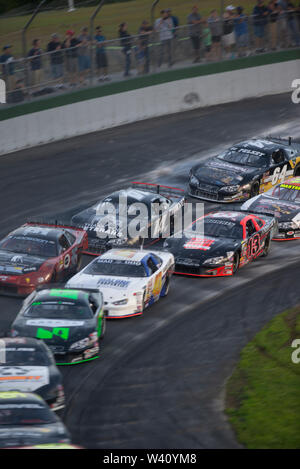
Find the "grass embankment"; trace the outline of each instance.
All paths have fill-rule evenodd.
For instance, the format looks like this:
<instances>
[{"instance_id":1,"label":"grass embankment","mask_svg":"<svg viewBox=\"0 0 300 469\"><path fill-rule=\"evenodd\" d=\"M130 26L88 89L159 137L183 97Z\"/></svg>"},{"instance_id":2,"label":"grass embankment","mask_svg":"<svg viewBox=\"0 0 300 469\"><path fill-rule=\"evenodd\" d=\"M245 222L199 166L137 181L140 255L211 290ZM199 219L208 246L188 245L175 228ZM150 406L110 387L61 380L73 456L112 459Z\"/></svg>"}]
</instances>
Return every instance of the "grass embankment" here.
<instances>
[{"instance_id":1,"label":"grass embankment","mask_svg":"<svg viewBox=\"0 0 300 469\"><path fill-rule=\"evenodd\" d=\"M88 26L90 18L95 9L95 6L91 7L80 8L70 13L65 10L52 11L41 13L35 18L28 31L28 47L34 38L40 38L42 41L42 48L46 48L50 35L55 32L60 34L63 38L67 29L74 29L78 35L82 26ZM128 22L129 30L132 35L137 34L138 29L143 19L150 19L150 11L153 0L136 0L127 2L108 4L103 7L96 19L96 25L101 23L104 33L109 40L118 37L117 29L119 24L124 21ZM198 4L200 13L207 17L212 8L220 8L220 0L195 0L184 2L181 0L160 0L155 11L155 17L159 17L159 11L164 8L170 7L175 15L178 16L181 25L186 24L186 18L194 4ZM16 17L0 18L0 50L6 43L14 44L13 53L15 57L20 57L22 52L21 33L22 29L31 16L18 16ZM239 0L239 5L244 6L247 13L251 13L255 2L254 0ZM224 4L230 4L230 0Z\"/></svg>"},{"instance_id":2,"label":"grass embankment","mask_svg":"<svg viewBox=\"0 0 300 469\"><path fill-rule=\"evenodd\" d=\"M244 349L241 354L241 359L227 385L226 410L237 436L238 440L248 448L269 449L300 448L300 364L293 363L291 358L292 352L296 350L290 346L294 339L300 339L300 305L279 315L266 325ZM297 288L297 281L294 287Z\"/></svg>"}]
</instances>

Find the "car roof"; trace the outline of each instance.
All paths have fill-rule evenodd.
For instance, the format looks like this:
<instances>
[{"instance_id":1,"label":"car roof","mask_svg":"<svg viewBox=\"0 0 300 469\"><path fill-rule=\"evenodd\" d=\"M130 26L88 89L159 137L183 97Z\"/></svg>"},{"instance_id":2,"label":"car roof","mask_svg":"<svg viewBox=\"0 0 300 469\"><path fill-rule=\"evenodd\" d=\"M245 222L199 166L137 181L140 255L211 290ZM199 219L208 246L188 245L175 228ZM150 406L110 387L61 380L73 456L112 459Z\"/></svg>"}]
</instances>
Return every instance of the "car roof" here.
<instances>
[{"instance_id":1,"label":"car roof","mask_svg":"<svg viewBox=\"0 0 300 469\"><path fill-rule=\"evenodd\" d=\"M83 291L79 289L61 288L52 288L44 289L37 292L33 299L33 302L40 301L50 301L52 302L66 300L71 300L80 303L84 303L88 304L89 293L87 291Z\"/></svg>"},{"instance_id":2,"label":"car roof","mask_svg":"<svg viewBox=\"0 0 300 469\"><path fill-rule=\"evenodd\" d=\"M99 258L104 259L109 259L119 261L125 260L126 261L142 262L145 258L149 257L149 251L147 251L136 249L127 249L121 248L119 249L112 249L106 252L99 257Z\"/></svg>"},{"instance_id":3,"label":"car roof","mask_svg":"<svg viewBox=\"0 0 300 469\"><path fill-rule=\"evenodd\" d=\"M225 219L229 221L233 221L240 222L248 215L242 212L235 211L217 210L219 211L212 212L205 215L204 218L210 218Z\"/></svg>"},{"instance_id":4,"label":"car roof","mask_svg":"<svg viewBox=\"0 0 300 469\"><path fill-rule=\"evenodd\" d=\"M28 237L29 238L46 239L44 240L57 241L63 233L67 230L60 228L52 227L37 225L32 225L26 224L16 229L9 235Z\"/></svg>"},{"instance_id":5,"label":"car roof","mask_svg":"<svg viewBox=\"0 0 300 469\"><path fill-rule=\"evenodd\" d=\"M235 144L230 148L243 148L256 151L265 154L271 154L275 151L281 148L286 147L291 148L287 140L280 140L276 141L276 139L272 140L273 139L255 138L250 139L242 141Z\"/></svg>"},{"instance_id":6,"label":"car roof","mask_svg":"<svg viewBox=\"0 0 300 469\"><path fill-rule=\"evenodd\" d=\"M4 392L0 392L0 406L2 405L16 403L14 404L23 403L37 403L46 406L46 405L42 398L38 395L34 393L23 392L15 391L2 391Z\"/></svg>"},{"instance_id":7,"label":"car roof","mask_svg":"<svg viewBox=\"0 0 300 469\"><path fill-rule=\"evenodd\" d=\"M125 189L124 189L114 192L108 196L103 199L103 201L105 201L109 202L109 199L115 199L123 196L127 198L127 203L131 204L136 202L141 203L150 203L154 200L158 198L162 198L167 199L169 198L164 195L155 193L155 192L140 190L142 189L129 188Z\"/></svg>"},{"instance_id":8,"label":"car roof","mask_svg":"<svg viewBox=\"0 0 300 469\"><path fill-rule=\"evenodd\" d=\"M37 339L29 337L19 337L17 338L5 337L0 339L0 348L2 343L4 342L6 348L22 348L20 349L26 348L43 349L44 347L44 343Z\"/></svg>"}]
</instances>

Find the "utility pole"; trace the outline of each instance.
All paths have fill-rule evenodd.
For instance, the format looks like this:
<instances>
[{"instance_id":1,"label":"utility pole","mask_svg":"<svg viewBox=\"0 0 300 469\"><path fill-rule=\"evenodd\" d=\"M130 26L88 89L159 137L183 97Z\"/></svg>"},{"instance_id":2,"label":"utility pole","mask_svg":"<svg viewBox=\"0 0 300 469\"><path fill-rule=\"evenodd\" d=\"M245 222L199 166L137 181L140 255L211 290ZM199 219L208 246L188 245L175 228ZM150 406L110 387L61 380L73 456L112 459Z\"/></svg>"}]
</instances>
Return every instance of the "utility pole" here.
<instances>
[{"instance_id":1,"label":"utility pole","mask_svg":"<svg viewBox=\"0 0 300 469\"><path fill-rule=\"evenodd\" d=\"M68 12L72 12L75 11L74 2L74 0L68 0L68 5L69 9L68 7Z\"/></svg>"}]
</instances>

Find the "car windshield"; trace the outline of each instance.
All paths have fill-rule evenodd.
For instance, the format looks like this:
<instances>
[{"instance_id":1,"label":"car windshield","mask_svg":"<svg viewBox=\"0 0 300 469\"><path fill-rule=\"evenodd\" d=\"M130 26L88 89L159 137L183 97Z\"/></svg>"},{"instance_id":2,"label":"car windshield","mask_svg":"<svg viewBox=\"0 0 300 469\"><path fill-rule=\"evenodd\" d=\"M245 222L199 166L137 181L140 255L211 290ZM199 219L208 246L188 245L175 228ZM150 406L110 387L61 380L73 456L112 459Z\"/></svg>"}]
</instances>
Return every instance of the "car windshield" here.
<instances>
[{"instance_id":1,"label":"car windshield","mask_svg":"<svg viewBox=\"0 0 300 469\"><path fill-rule=\"evenodd\" d=\"M47 366L51 364L46 352L41 349L26 347L16 347L12 346L10 347L0 347L0 366Z\"/></svg>"},{"instance_id":2,"label":"car windshield","mask_svg":"<svg viewBox=\"0 0 300 469\"><path fill-rule=\"evenodd\" d=\"M56 423L57 421L56 415L43 405L38 403L26 402L26 401L18 403L3 403L3 400L1 400L0 407L0 425L11 425L15 426L22 425L39 425Z\"/></svg>"},{"instance_id":3,"label":"car windshield","mask_svg":"<svg viewBox=\"0 0 300 469\"><path fill-rule=\"evenodd\" d=\"M84 273L88 274L97 275L105 275L123 277L146 277L147 275L144 266L140 262L105 259L98 259L93 262L85 269Z\"/></svg>"},{"instance_id":4,"label":"car windshield","mask_svg":"<svg viewBox=\"0 0 300 469\"><path fill-rule=\"evenodd\" d=\"M297 203L298 204L300 204L300 186L296 186L294 187L298 187L294 189L290 186L294 186L292 184L283 184L279 186L277 186L274 190L273 189L272 196L277 198L281 200L284 200Z\"/></svg>"},{"instance_id":5,"label":"car windshield","mask_svg":"<svg viewBox=\"0 0 300 469\"><path fill-rule=\"evenodd\" d=\"M57 249L55 241L45 239L41 238L37 238L21 236L9 236L0 242L0 249L16 253L32 255L41 257L46 258L57 257Z\"/></svg>"},{"instance_id":6,"label":"car windshield","mask_svg":"<svg viewBox=\"0 0 300 469\"><path fill-rule=\"evenodd\" d=\"M229 219L211 218L205 217L204 225L203 229L203 233L197 232L196 225L197 224L193 224L185 233L188 237L192 235L195 236L196 234L200 235L215 237L238 239L243 239L243 230L241 225L235 222L228 220Z\"/></svg>"},{"instance_id":7,"label":"car windshield","mask_svg":"<svg viewBox=\"0 0 300 469\"><path fill-rule=\"evenodd\" d=\"M264 153L244 148L238 148L234 149L231 149L217 156L217 158L224 161L235 164L239 164L244 166L257 167L255 168L268 167L269 165L270 159L268 155Z\"/></svg>"},{"instance_id":8,"label":"car windshield","mask_svg":"<svg viewBox=\"0 0 300 469\"><path fill-rule=\"evenodd\" d=\"M84 304L78 304L74 302L70 301L55 301L43 301L41 302L37 301L31 304L28 308L24 313L24 316L38 318L55 319L59 318L64 319L89 319L93 317L92 312L88 305Z\"/></svg>"}]
</instances>

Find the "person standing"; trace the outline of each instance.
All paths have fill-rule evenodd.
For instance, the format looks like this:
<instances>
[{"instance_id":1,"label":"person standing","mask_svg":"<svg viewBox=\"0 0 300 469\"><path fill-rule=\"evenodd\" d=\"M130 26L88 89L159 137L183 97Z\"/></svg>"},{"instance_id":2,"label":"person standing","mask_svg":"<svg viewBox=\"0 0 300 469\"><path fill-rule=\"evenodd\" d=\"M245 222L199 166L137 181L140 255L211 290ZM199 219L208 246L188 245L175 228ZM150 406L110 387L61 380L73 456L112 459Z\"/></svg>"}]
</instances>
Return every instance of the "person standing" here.
<instances>
[{"instance_id":1,"label":"person standing","mask_svg":"<svg viewBox=\"0 0 300 469\"><path fill-rule=\"evenodd\" d=\"M161 10L161 18L158 18L155 23L155 31L159 33L160 47L158 66L159 67L161 66L164 58L165 50L167 50L168 62L169 67L171 67L173 63L172 60L172 45L173 33L174 25L172 19L168 15L167 10Z\"/></svg>"},{"instance_id":2,"label":"person standing","mask_svg":"<svg viewBox=\"0 0 300 469\"><path fill-rule=\"evenodd\" d=\"M121 43L123 53L125 56L125 68L124 77L126 77L131 76L130 72L131 64L131 54L132 42L132 38L128 31L128 26L126 22L124 22L120 24L119 29L119 35Z\"/></svg>"},{"instance_id":3,"label":"person standing","mask_svg":"<svg viewBox=\"0 0 300 469\"><path fill-rule=\"evenodd\" d=\"M264 52L265 48L265 31L268 20L269 10L264 4L264 0L257 0L257 5L254 7L253 12L254 19L253 20L254 27L254 31L256 46L256 52Z\"/></svg>"},{"instance_id":4,"label":"person standing","mask_svg":"<svg viewBox=\"0 0 300 469\"><path fill-rule=\"evenodd\" d=\"M243 7L238 6L236 10L236 15L234 18L234 28L236 39L238 54L241 58L241 56L245 56L247 54L248 42L248 21L247 23L248 18L244 15L243 11Z\"/></svg>"},{"instance_id":5,"label":"person standing","mask_svg":"<svg viewBox=\"0 0 300 469\"><path fill-rule=\"evenodd\" d=\"M188 16L187 18L187 22L189 26L189 34L194 52L195 57L193 63L200 62L200 49L201 45L202 27L202 21L203 23L201 16L198 12L198 8L195 4L195 6L193 6L192 11Z\"/></svg>"},{"instance_id":6,"label":"person standing","mask_svg":"<svg viewBox=\"0 0 300 469\"><path fill-rule=\"evenodd\" d=\"M147 20L144 20L141 25L138 31L139 37L139 43L141 47L144 51L144 66L143 73L145 74L149 73L150 66L150 62L149 43L150 36L152 33L153 29L152 27Z\"/></svg>"},{"instance_id":7,"label":"person standing","mask_svg":"<svg viewBox=\"0 0 300 469\"><path fill-rule=\"evenodd\" d=\"M4 80L6 84L6 91L9 92L14 90L15 86L15 69L14 58L11 53L11 49L12 47L11 45L7 45L3 47L3 53L0 57L0 64L2 64L2 72Z\"/></svg>"},{"instance_id":8,"label":"person standing","mask_svg":"<svg viewBox=\"0 0 300 469\"><path fill-rule=\"evenodd\" d=\"M34 39L32 43L33 48L29 51L28 56L29 60L30 58L30 65L32 77L32 86L36 87L40 87L39 86L41 82L42 61L41 60L42 50L40 47L40 40L38 39Z\"/></svg>"},{"instance_id":9,"label":"person standing","mask_svg":"<svg viewBox=\"0 0 300 469\"><path fill-rule=\"evenodd\" d=\"M219 17L216 9L215 9L211 11L210 15L207 20L209 26L211 31L212 37L212 52L211 54L212 58L216 58L218 60L222 59L221 58L222 53L221 48L221 41L223 29L223 26L221 18Z\"/></svg>"},{"instance_id":10,"label":"person standing","mask_svg":"<svg viewBox=\"0 0 300 469\"><path fill-rule=\"evenodd\" d=\"M78 48L78 58L79 74L80 84L84 84L88 74L91 68L91 63L90 50L91 38L88 32L88 28L84 26L81 30L81 34L78 38L79 43Z\"/></svg>"},{"instance_id":11,"label":"person standing","mask_svg":"<svg viewBox=\"0 0 300 469\"><path fill-rule=\"evenodd\" d=\"M61 83L63 75L63 60L62 45L60 41L59 42L59 38L58 34L55 33L51 35L51 41L48 43L47 50L50 54L50 60L52 76L53 80L57 81L57 82Z\"/></svg>"},{"instance_id":12,"label":"person standing","mask_svg":"<svg viewBox=\"0 0 300 469\"><path fill-rule=\"evenodd\" d=\"M96 42L96 58L97 70L98 68L100 75L103 70L103 74L99 77L100 82L102 80L106 81L111 79L108 76L108 63L106 49L106 38L102 33L102 29L100 26L96 26L96 33L94 38Z\"/></svg>"},{"instance_id":13,"label":"person standing","mask_svg":"<svg viewBox=\"0 0 300 469\"><path fill-rule=\"evenodd\" d=\"M290 45L293 46L299 46L300 44L300 38L298 29L298 25L296 19L296 8L293 2L289 1L287 5L287 23L290 40Z\"/></svg>"},{"instance_id":14,"label":"person standing","mask_svg":"<svg viewBox=\"0 0 300 469\"><path fill-rule=\"evenodd\" d=\"M75 36L75 32L72 30L67 30L65 39L62 46L64 50L65 54L65 62L67 75L67 79L71 87L72 86L76 86L78 81L78 49L79 41Z\"/></svg>"},{"instance_id":15,"label":"person standing","mask_svg":"<svg viewBox=\"0 0 300 469\"><path fill-rule=\"evenodd\" d=\"M236 42L234 27L235 7L232 5L230 5L226 7L225 12L223 18L223 37L222 39L224 47L226 53L228 58L235 58L234 49Z\"/></svg>"},{"instance_id":16,"label":"person standing","mask_svg":"<svg viewBox=\"0 0 300 469\"><path fill-rule=\"evenodd\" d=\"M277 46L278 34L277 22L279 13L277 2L275 0L271 0L268 5L269 13L269 25L270 41L270 45L272 50L276 50Z\"/></svg>"}]
</instances>

